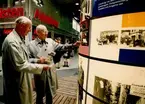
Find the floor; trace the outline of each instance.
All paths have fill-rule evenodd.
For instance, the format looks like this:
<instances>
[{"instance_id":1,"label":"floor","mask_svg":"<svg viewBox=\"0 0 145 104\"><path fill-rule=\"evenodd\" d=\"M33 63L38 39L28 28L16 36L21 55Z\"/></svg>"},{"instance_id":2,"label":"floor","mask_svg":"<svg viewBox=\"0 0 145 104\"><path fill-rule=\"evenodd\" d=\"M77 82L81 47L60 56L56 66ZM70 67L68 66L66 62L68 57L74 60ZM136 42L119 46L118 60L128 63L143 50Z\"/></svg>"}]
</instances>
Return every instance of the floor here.
<instances>
[{"instance_id":1,"label":"floor","mask_svg":"<svg viewBox=\"0 0 145 104\"><path fill-rule=\"evenodd\" d=\"M62 77L58 79L59 89L58 89L56 94L53 99L53 104L76 104L77 87L77 76L70 76L68 77ZM33 98L34 102L36 101L36 93L34 92L33 94ZM44 104L45 104L45 97L44 99ZM37 103L33 103L35 104Z\"/></svg>"}]
</instances>

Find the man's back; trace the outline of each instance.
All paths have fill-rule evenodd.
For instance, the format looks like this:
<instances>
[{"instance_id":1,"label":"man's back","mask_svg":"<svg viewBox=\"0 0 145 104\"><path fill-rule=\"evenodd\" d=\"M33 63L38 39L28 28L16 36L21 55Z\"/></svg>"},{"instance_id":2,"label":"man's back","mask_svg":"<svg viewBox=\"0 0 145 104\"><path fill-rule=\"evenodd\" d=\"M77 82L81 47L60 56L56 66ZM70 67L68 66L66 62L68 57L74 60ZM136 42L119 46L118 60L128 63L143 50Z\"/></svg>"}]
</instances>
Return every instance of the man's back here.
<instances>
[{"instance_id":1,"label":"man's back","mask_svg":"<svg viewBox=\"0 0 145 104\"><path fill-rule=\"evenodd\" d=\"M13 58L14 57L16 56L13 56L13 52L11 51L12 47L19 48L17 47L19 44L16 39L15 37L14 39L14 35L13 32L9 34L4 41L2 47L2 57L3 55L2 60L2 64L4 77L8 78L10 81L12 78L16 79L13 77L17 77L17 74L19 77L19 73L20 72L16 71L15 67L16 69L15 64ZM13 76L13 74L16 74L16 76ZM6 76L5 74L6 72Z\"/></svg>"},{"instance_id":2,"label":"man's back","mask_svg":"<svg viewBox=\"0 0 145 104\"><path fill-rule=\"evenodd\" d=\"M14 104L12 103L19 104L24 104L29 103L26 101L26 97L25 95L29 96L30 96L29 99L30 97L29 101L31 101L31 97L32 93L30 91L29 93L25 92L26 88L28 91L28 87L30 89L32 89L31 85L32 84L27 82L31 82L30 79L31 78L30 74L26 73L27 72L22 72L18 71L17 62L18 61L16 57L19 57L20 54L25 60L27 60L27 56L25 52L23 51L22 50L21 45L22 43L17 40L18 38L18 37L14 35L17 35L13 33L13 32L9 34L4 41L2 48L2 66L3 70L4 84L4 94L6 98L6 104ZM21 88L21 92L25 93L24 97L20 92L20 88ZM20 59L19 59L19 63L21 63L20 61L24 61ZM15 56L17 52L18 53L20 53L16 55L18 56ZM24 100L21 99L23 98ZM13 50L15 51L12 51Z\"/></svg>"},{"instance_id":3,"label":"man's back","mask_svg":"<svg viewBox=\"0 0 145 104\"><path fill-rule=\"evenodd\" d=\"M28 60L28 54L27 49L24 42L23 42L18 34L14 31L8 35L4 41L2 48L2 63L4 82L4 94L6 98L6 104L32 104L32 87L31 78L31 74L28 73L34 73L39 74L42 72L43 66L29 63Z\"/></svg>"}]
</instances>

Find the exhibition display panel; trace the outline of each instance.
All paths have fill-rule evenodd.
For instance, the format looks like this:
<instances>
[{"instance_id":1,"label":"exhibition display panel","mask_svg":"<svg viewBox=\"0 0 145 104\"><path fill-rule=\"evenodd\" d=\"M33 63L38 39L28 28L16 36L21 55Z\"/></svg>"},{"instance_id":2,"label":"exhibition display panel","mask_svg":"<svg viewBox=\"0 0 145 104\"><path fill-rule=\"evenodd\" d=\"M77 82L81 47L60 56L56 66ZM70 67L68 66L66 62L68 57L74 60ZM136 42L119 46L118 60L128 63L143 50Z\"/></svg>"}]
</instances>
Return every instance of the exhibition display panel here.
<instances>
[{"instance_id":1,"label":"exhibition display panel","mask_svg":"<svg viewBox=\"0 0 145 104\"><path fill-rule=\"evenodd\" d=\"M89 45L88 45L87 49L88 54L83 53L83 51L79 51L79 59L83 62L85 59L88 63L85 66L85 68L78 68L84 71L84 81L85 85L81 86L81 84L79 83L85 95L78 103L83 104L144 104L145 102L145 71L145 31L145 6L143 5L144 1L142 0L138 2L134 0L94 0L92 5L92 16L86 21L89 21L88 34ZM83 66L80 61L79 66Z\"/></svg>"}]
</instances>

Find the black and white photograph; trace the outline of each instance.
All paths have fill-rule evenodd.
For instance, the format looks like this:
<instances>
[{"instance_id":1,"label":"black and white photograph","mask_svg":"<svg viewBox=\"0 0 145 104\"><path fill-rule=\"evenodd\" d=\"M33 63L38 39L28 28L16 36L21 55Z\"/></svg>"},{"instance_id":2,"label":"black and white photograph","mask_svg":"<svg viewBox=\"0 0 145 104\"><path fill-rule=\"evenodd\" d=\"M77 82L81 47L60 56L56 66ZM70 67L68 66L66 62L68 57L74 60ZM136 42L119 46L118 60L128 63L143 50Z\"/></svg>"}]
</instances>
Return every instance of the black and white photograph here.
<instances>
[{"instance_id":1,"label":"black and white photograph","mask_svg":"<svg viewBox=\"0 0 145 104\"><path fill-rule=\"evenodd\" d=\"M82 22L81 21L80 29L81 27L80 37L81 45L84 46L88 46L89 44L89 22L90 21L86 20Z\"/></svg>"},{"instance_id":2,"label":"black and white photograph","mask_svg":"<svg viewBox=\"0 0 145 104\"><path fill-rule=\"evenodd\" d=\"M133 29L131 30L122 30L121 32L121 36L120 43L122 46L133 47L145 47L145 29Z\"/></svg>"},{"instance_id":3,"label":"black and white photograph","mask_svg":"<svg viewBox=\"0 0 145 104\"><path fill-rule=\"evenodd\" d=\"M84 71L82 65L82 61L81 59L80 64L78 72L79 71L78 77L79 87L79 104L81 104L81 103L83 99L83 88L82 90L84 83Z\"/></svg>"},{"instance_id":4,"label":"black and white photograph","mask_svg":"<svg viewBox=\"0 0 145 104\"><path fill-rule=\"evenodd\" d=\"M144 95L142 90L139 89L145 89L141 86L128 85L124 84L115 82L108 80L95 76L94 92L94 96L108 103L109 104L145 104L145 100L143 95ZM103 104L100 101L93 99L93 104ZM139 93L141 94L138 94Z\"/></svg>"},{"instance_id":5,"label":"black and white photograph","mask_svg":"<svg viewBox=\"0 0 145 104\"><path fill-rule=\"evenodd\" d=\"M84 46L88 46L89 42L89 32L87 31L83 32L81 32L81 38L80 36L81 40L81 45Z\"/></svg>"},{"instance_id":6,"label":"black and white photograph","mask_svg":"<svg viewBox=\"0 0 145 104\"><path fill-rule=\"evenodd\" d=\"M117 30L112 30L108 31L102 31L100 34L100 38L99 36L96 40L98 45L117 45L118 43L118 39L119 31Z\"/></svg>"},{"instance_id":7,"label":"black and white photograph","mask_svg":"<svg viewBox=\"0 0 145 104\"><path fill-rule=\"evenodd\" d=\"M80 53L88 55L89 53L89 34L90 36L89 31L89 20L84 20L80 22L80 31L79 40L81 44L80 43L79 52Z\"/></svg>"}]
</instances>

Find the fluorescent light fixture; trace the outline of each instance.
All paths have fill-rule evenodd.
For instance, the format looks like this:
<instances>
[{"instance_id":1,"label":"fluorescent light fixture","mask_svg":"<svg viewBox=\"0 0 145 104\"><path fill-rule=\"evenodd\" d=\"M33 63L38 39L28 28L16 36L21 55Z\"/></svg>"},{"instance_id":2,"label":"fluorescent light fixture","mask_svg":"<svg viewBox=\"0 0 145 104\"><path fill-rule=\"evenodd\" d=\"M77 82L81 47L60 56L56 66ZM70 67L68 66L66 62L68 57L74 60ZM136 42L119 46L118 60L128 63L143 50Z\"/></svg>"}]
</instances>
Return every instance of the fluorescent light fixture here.
<instances>
[{"instance_id":1,"label":"fluorescent light fixture","mask_svg":"<svg viewBox=\"0 0 145 104\"><path fill-rule=\"evenodd\" d=\"M75 3L75 5L79 5L79 3Z\"/></svg>"}]
</instances>

